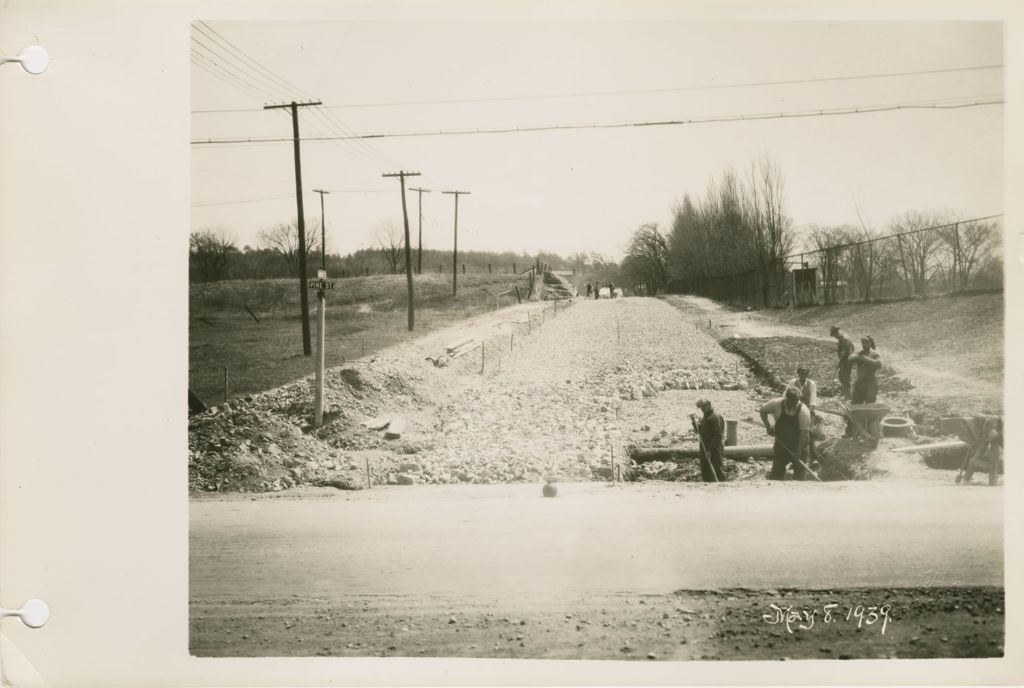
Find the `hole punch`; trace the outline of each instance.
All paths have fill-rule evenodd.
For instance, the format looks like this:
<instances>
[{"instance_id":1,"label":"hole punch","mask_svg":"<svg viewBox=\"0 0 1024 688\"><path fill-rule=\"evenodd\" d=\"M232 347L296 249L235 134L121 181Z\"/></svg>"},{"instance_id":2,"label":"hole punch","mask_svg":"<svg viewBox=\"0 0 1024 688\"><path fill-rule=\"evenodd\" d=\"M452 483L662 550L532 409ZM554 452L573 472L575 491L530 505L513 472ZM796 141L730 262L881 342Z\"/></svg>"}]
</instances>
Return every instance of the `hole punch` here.
<instances>
[{"instance_id":1,"label":"hole punch","mask_svg":"<svg viewBox=\"0 0 1024 688\"><path fill-rule=\"evenodd\" d=\"M49 62L49 55L45 48L37 45L33 45L22 49L16 57L9 57L0 55L0 64L11 62L16 62L20 63L23 69L30 74L40 74L47 69Z\"/></svg>"},{"instance_id":2,"label":"hole punch","mask_svg":"<svg viewBox=\"0 0 1024 688\"><path fill-rule=\"evenodd\" d=\"M49 618L49 608L45 601L38 599L30 599L19 609L13 610L0 608L0 619L10 616L18 616L24 624L31 628L40 628L46 624Z\"/></svg>"}]
</instances>

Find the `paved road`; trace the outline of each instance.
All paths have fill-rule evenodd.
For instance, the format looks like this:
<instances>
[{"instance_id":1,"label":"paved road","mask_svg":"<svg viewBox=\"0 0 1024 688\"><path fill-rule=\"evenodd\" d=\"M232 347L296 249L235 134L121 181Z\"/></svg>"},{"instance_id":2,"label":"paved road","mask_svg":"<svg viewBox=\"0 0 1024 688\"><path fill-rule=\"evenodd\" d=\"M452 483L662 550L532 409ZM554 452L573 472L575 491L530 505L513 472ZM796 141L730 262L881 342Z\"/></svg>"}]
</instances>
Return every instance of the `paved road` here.
<instances>
[{"instance_id":1,"label":"paved road","mask_svg":"<svg viewBox=\"0 0 1024 688\"><path fill-rule=\"evenodd\" d=\"M1002 585L1002 488L871 484L825 485L802 483L711 486L668 484L612 486L589 483L563 485L557 499L541 499L539 485L393 487L355 493L303 492L296 499L267 496L256 498L196 499L191 503L190 580L192 600L251 599L297 595L473 595L503 598L545 594L630 592L668 593L676 590L736 586L797 588Z\"/></svg>"}]
</instances>

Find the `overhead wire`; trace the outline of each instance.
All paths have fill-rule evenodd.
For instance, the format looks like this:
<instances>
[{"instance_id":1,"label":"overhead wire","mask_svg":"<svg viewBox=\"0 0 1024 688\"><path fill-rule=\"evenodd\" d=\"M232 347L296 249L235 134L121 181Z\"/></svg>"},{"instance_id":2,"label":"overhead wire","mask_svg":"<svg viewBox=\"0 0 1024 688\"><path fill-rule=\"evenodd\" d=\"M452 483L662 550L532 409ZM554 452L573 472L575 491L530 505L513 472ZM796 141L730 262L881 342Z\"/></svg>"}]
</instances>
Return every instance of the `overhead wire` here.
<instances>
[{"instance_id":1,"label":"overhead wire","mask_svg":"<svg viewBox=\"0 0 1024 688\"><path fill-rule=\"evenodd\" d=\"M248 88L248 92L258 92L262 100L272 102L282 99L291 100L297 96L312 99L310 95L276 75L239 49L205 23L197 22L207 28L209 32L198 26L194 27L203 38L213 43L212 47L193 35L192 40L212 56L205 58L213 63L215 57L233 70L227 74L235 86L239 81ZM356 156L376 170L394 165L392 161L386 160L367 144L356 145L339 141L334 144ZM352 132L340 130L319 113L313 113L319 125L305 118L307 128L320 138L328 138L333 134L346 135Z\"/></svg>"},{"instance_id":2,"label":"overhead wire","mask_svg":"<svg viewBox=\"0 0 1024 688\"><path fill-rule=\"evenodd\" d=\"M262 100L264 96L249 85L233 76L228 72L206 58L197 51L192 51L191 58L192 63L199 67L214 77L238 90L243 93L258 100Z\"/></svg>"},{"instance_id":3,"label":"overhead wire","mask_svg":"<svg viewBox=\"0 0 1024 688\"><path fill-rule=\"evenodd\" d=\"M205 36L217 42L223 48L247 63L255 70L284 87L313 101L313 96L293 83L279 76L244 51L205 22L199 20L197 30ZM351 151L362 151L364 159L369 158L376 161L378 168L395 168L404 169L403 165L363 140L350 138L349 139L339 138L340 146L349 146ZM320 110L320 106L309 107L313 116L317 117L328 129L344 136L350 136L356 134L345 122L328 110Z\"/></svg>"},{"instance_id":4,"label":"overhead wire","mask_svg":"<svg viewBox=\"0 0 1024 688\"><path fill-rule=\"evenodd\" d=\"M732 115L713 117L633 122L562 124L518 127L505 127L449 130L429 130L405 132L389 132L362 134L344 138L374 139L516 133L534 133L532 132L652 127L767 120L869 114L902 110L950 110L1004 104L1002 99L994 100L945 104L933 102L923 104L918 101L910 101L900 104L805 110L786 112ZM291 138L261 137L226 139L195 139L190 142L194 145L236 145L290 142ZM306 141L329 140L341 140L341 137L310 138Z\"/></svg>"},{"instance_id":5,"label":"overhead wire","mask_svg":"<svg viewBox=\"0 0 1024 688\"><path fill-rule=\"evenodd\" d=\"M820 83L952 73L998 69L1004 68L1002 64L994 64L949 68L822 77L720 84L691 85L650 89L619 90L545 94L409 101L390 101L327 105L321 106L329 110L380 107L450 104L461 104L573 98L584 97L601 97L625 95L639 95L706 90L721 90L756 87ZM192 114L208 114L252 112L256 109L236 108L238 109L220 109L192 110Z\"/></svg>"},{"instance_id":6,"label":"overhead wire","mask_svg":"<svg viewBox=\"0 0 1024 688\"><path fill-rule=\"evenodd\" d=\"M283 200L294 200L294 194L289 195L259 198L193 203L191 207L196 208L220 206L245 204ZM328 189L327 192L331 194L362 194L385 193L393 193L393 190L381 189ZM310 190L303 193L307 195L314 193Z\"/></svg>"},{"instance_id":7,"label":"overhead wire","mask_svg":"<svg viewBox=\"0 0 1024 688\"><path fill-rule=\"evenodd\" d=\"M314 99L312 95L297 85L279 76L233 43L205 22L199 20L197 30L205 36L215 41L238 61L244 61L254 73L265 75L262 79L277 82L278 90L285 89L282 93L289 97L291 93L296 93L310 100ZM403 167L398 163L364 141L354 140L350 145L353 149L357 148L378 161L386 167ZM316 113L317 118L330 130L334 129L336 133L343 135L355 134L340 118L325 110L324 114ZM309 108L315 111L319 106Z\"/></svg>"}]
</instances>

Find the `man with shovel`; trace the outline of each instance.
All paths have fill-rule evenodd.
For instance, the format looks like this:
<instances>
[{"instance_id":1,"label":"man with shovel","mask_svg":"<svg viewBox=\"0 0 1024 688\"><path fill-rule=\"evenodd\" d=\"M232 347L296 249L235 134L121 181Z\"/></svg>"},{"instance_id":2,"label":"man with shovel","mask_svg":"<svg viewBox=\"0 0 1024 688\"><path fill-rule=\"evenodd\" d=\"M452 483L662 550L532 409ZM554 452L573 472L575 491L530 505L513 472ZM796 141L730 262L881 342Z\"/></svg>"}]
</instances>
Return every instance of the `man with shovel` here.
<instances>
[{"instance_id":1,"label":"man with shovel","mask_svg":"<svg viewBox=\"0 0 1024 688\"><path fill-rule=\"evenodd\" d=\"M719 413L715 412L710 401L704 397L696 401L696 405L703 413L703 417L698 421L694 413L690 415L693 428L697 432L700 444L700 465L703 482L725 482L726 478L722 465L726 424L724 419Z\"/></svg>"},{"instance_id":2,"label":"man with shovel","mask_svg":"<svg viewBox=\"0 0 1024 688\"><path fill-rule=\"evenodd\" d=\"M804 461L805 451L808 444L811 421L809 408L800 401L800 391L793 387L787 387L783 397L771 400L761 408L760 415L768 435L775 438L773 450L773 463L769 476L769 480L785 480L787 466L792 462L795 480L803 480L806 468ZM775 418L774 428L768 421L769 413Z\"/></svg>"}]
</instances>

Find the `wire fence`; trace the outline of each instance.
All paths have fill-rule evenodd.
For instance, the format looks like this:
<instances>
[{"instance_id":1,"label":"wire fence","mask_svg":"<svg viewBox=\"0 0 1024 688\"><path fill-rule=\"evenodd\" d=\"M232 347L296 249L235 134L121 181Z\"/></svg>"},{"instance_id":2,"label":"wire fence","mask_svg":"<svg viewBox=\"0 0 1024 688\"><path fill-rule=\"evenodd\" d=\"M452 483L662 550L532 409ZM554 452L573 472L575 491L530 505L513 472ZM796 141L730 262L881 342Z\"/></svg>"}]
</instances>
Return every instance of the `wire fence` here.
<instances>
[{"instance_id":1,"label":"wire fence","mask_svg":"<svg viewBox=\"0 0 1024 688\"><path fill-rule=\"evenodd\" d=\"M790 255L771 264L732 274L675 279L668 284L668 292L703 296L738 307L757 308L821 305L875 301L1002 288L1002 272L999 258L1001 242L999 214L882 236L842 242L840 233L817 236L818 248Z\"/></svg>"}]
</instances>

